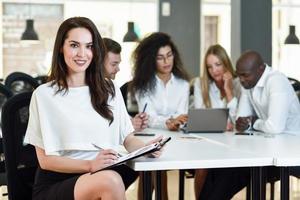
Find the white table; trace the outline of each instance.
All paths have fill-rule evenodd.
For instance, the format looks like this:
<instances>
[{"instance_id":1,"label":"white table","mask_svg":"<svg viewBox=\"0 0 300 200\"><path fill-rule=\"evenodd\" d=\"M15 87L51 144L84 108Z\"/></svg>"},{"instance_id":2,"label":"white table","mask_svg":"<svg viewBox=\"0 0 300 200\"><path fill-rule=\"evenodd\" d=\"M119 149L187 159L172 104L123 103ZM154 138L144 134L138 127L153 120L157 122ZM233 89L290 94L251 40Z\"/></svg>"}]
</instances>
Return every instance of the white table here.
<instances>
[{"instance_id":1,"label":"white table","mask_svg":"<svg viewBox=\"0 0 300 200\"><path fill-rule=\"evenodd\" d=\"M300 166L300 136L286 133L279 134L272 137L270 135L261 133L255 133L254 135L244 136L233 135L233 133L227 133L223 134L193 134L198 137L202 137L227 146L229 148L238 150L242 152L246 152L264 156L269 156L273 157L273 165L279 167L281 171L281 199L289 199L289 167L294 166Z\"/></svg>"},{"instance_id":2,"label":"white table","mask_svg":"<svg viewBox=\"0 0 300 200\"><path fill-rule=\"evenodd\" d=\"M145 132L152 132L158 135L171 136L172 138L165 148L165 150L160 158L155 159L147 158L140 158L128 163L134 170L145 172L145 195L144 199L151 199L150 185L148 177L150 171L155 171L179 169L216 168L245 167L255 167L272 166L274 163L274 157L269 155L263 155L251 152L243 151L233 148L231 148L225 143L209 138L202 137L202 139L187 139L183 137L188 137L190 136L180 133L153 129L149 129ZM228 141L236 136L231 135L217 134L208 134L211 136L216 135L216 137L222 139L221 137L227 137ZM253 198L260 194L256 186L253 190ZM153 139L149 137L143 137L144 140ZM260 183L255 184L260 186ZM147 186L149 186L147 190Z\"/></svg>"}]
</instances>

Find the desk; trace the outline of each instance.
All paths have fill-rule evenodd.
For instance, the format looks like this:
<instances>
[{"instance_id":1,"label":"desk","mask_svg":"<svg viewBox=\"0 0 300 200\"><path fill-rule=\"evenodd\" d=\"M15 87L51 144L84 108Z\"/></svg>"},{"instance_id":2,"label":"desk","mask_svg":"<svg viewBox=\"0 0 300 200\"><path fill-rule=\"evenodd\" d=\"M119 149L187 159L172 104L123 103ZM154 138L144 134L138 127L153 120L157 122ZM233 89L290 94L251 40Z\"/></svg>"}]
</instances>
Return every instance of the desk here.
<instances>
[{"instance_id":1,"label":"desk","mask_svg":"<svg viewBox=\"0 0 300 200\"><path fill-rule=\"evenodd\" d=\"M255 167L272 166L274 162L273 157L239 150L234 148L229 148L228 145L222 143L208 138L194 139L182 139L188 135L177 132L172 132L161 130L148 129L147 132L151 132L157 135L171 136L172 137L171 141L167 144L164 152L160 158L155 158L155 159L143 157L132 161L128 163L130 167L137 171L145 171L145 177L149 177L149 172L152 171L189 169L208 168L220 168L243 167ZM144 192L144 200L151 199L151 194L150 190L151 184L149 179L145 178L144 185L147 192ZM252 189L253 194L253 198L258 199L261 192L260 192L256 186ZM254 185L259 186L260 184L257 179ZM221 134L210 134L213 135L223 135L223 137L227 137L227 135ZM259 173L259 169L254 172ZM235 137L231 135L230 137Z\"/></svg>"},{"instance_id":2,"label":"desk","mask_svg":"<svg viewBox=\"0 0 300 200\"><path fill-rule=\"evenodd\" d=\"M289 199L289 166L300 166L300 136L289 134L279 134L272 137L264 137L264 133L256 133L251 136L243 136L233 135L233 133L226 133L224 134L191 134L194 136L208 139L221 145L227 145L229 148L238 150L244 152L253 153L259 155L273 157L273 165L281 168L281 199Z\"/></svg>"}]
</instances>

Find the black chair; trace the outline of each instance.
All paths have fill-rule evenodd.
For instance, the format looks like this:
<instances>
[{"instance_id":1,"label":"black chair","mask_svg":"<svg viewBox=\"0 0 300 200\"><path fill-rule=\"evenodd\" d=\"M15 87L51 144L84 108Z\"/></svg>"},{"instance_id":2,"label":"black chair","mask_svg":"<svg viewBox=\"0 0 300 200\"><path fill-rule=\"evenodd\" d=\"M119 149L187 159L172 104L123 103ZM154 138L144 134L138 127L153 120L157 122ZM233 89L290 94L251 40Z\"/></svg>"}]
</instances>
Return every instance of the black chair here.
<instances>
[{"instance_id":1,"label":"black chair","mask_svg":"<svg viewBox=\"0 0 300 200\"><path fill-rule=\"evenodd\" d=\"M120 88L124 101L124 102L126 106L127 109L127 104L128 94L128 90L130 82L127 82L123 84Z\"/></svg>"},{"instance_id":2,"label":"black chair","mask_svg":"<svg viewBox=\"0 0 300 200\"><path fill-rule=\"evenodd\" d=\"M299 99L300 102L300 82L297 80L293 78L288 78L297 95Z\"/></svg>"},{"instance_id":3,"label":"black chair","mask_svg":"<svg viewBox=\"0 0 300 200\"><path fill-rule=\"evenodd\" d=\"M31 76L25 73L21 72L13 72L6 77L5 81L5 85L11 90L13 94L18 94L24 92L32 91L39 86L39 84L37 80L36 80Z\"/></svg>"},{"instance_id":4,"label":"black chair","mask_svg":"<svg viewBox=\"0 0 300 200\"><path fill-rule=\"evenodd\" d=\"M39 76L38 76L34 78L38 83L40 85L46 83L48 79L48 76L46 75L41 75Z\"/></svg>"},{"instance_id":5,"label":"black chair","mask_svg":"<svg viewBox=\"0 0 300 200\"><path fill-rule=\"evenodd\" d=\"M5 104L2 110L2 126L3 142L5 158L5 163L7 178L7 184L9 199L12 200L32 200L32 188L34 181L35 172L38 164L36 155L34 147L31 145L27 145L23 143L23 140L27 127L29 115L29 106L32 92L24 92L16 95L10 98Z\"/></svg>"},{"instance_id":6,"label":"black chair","mask_svg":"<svg viewBox=\"0 0 300 200\"><path fill-rule=\"evenodd\" d=\"M133 117L137 114L138 114L138 110L129 110L128 107L128 98L130 91L129 89L131 82L130 80L129 82L127 82L120 87L121 92L125 103L125 105L127 109L129 115ZM130 95L130 98L131 104L135 104L137 109L137 103L133 95Z\"/></svg>"},{"instance_id":7,"label":"black chair","mask_svg":"<svg viewBox=\"0 0 300 200\"><path fill-rule=\"evenodd\" d=\"M5 165L4 158L5 160L3 149L3 141L1 136L0 141L0 185L5 185L7 184L5 170ZM11 91L4 85L1 82L0 84L0 110L1 110L6 101L13 95ZM1 127L1 121L0 123L0 129Z\"/></svg>"}]
</instances>

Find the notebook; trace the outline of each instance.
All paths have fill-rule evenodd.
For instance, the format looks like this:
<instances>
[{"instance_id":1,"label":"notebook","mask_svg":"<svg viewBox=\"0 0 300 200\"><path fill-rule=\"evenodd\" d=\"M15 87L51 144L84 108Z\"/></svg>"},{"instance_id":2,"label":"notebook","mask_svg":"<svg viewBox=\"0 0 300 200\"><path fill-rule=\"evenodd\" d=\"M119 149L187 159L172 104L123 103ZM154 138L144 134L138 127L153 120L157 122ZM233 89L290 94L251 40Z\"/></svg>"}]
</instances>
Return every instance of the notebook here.
<instances>
[{"instance_id":1,"label":"notebook","mask_svg":"<svg viewBox=\"0 0 300 200\"><path fill-rule=\"evenodd\" d=\"M142 156L161 149L165 144L171 140L171 137L167 137L158 142L142 147L128 154L122 156L118 158L118 160L113 164L109 166L98 170L93 172L90 173L93 174L99 171L100 171L113 168L114 167L123 164L128 161Z\"/></svg>"},{"instance_id":2,"label":"notebook","mask_svg":"<svg viewBox=\"0 0 300 200\"><path fill-rule=\"evenodd\" d=\"M187 125L182 130L186 133L221 133L225 131L226 131L229 109L227 108L213 108L209 109L190 109L188 112L188 120Z\"/></svg>"}]
</instances>

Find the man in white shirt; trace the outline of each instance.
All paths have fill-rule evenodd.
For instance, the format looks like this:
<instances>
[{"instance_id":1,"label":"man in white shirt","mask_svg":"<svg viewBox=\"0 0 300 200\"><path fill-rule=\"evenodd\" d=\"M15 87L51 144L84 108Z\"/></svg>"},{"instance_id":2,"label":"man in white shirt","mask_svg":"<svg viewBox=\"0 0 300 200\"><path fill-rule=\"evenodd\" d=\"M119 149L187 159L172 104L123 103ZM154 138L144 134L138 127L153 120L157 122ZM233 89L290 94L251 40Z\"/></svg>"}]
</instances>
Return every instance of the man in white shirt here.
<instances>
[{"instance_id":1,"label":"man in white shirt","mask_svg":"<svg viewBox=\"0 0 300 200\"><path fill-rule=\"evenodd\" d=\"M256 130L271 134L282 133L300 133L300 106L299 101L288 79L281 73L264 64L263 60L257 52L253 51L247 51L237 60L236 72L239 77L242 87L243 85L242 94L239 103L237 116L236 127L237 131L243 131L247 129L251 126Z\"/></svg>"},{"instance_id":2,"label":"man in white shirt","mask_svg":"<svg viewBox=\"0 0 300 200\"><path fill-rule=\"evenodd\" d=\"M109 38L103 38L104 43L106 47L107 52L104 63L106 77L107 77L114 80L116 75L119 71L120 70L119 65L121 61L121 49L122 49L119 43ZM141 113L136 114L131 120L135 130L140 131L148 127L148 115L145 113L141 112Z\"/></svg>"},{"instance_id":3,"label":"man in white shirt","mask_svg":"<svg viewBox=\"0 0 300 200\"><path fill-rule=\"evenodd\" d=\"M252 126L256 130L268 133L285 133L287 132L300 133L300 106L299 101L291 85L286 77L279 72L275 71L264 63L259 53L252 51L247 51L241 55L237 62L236 73L239 77L242 87L242 93L239 102L236 125L237 131L243 131ZM230 199L245 186L249 184L250 178L250 172L249 168L218 168L216 169L211 169L208 174L202 190L200 194L199 200L206 199L214 200L225 199ZM267 167L265 172L267 181L274 181L279 179L279 168L273 167ZM293 175L299 174L299 168L294 168L290 174Z\"/></svg>"},{"instance_id":4,"label":"man in white shirt","mask_svg":"<svg viewBox=\"0 0 300 200\"><path fill-rule=\"evenodd\" d=\"M105 72L105 76L113 80L115 79L115 75L119 72L119 65L121 61L121 48L120 44L113 40L108 38L103 38L104 44L105 44L107 53L104 62ZM126 189L135 181L139 174L130 168L125 165L120 165L121 167L119 171L123 178L124 184ZM136 131L140 131L144 129L148 126L148 115L145 113L138 113L138 114L134 116L131 120L133 126Z\"/></svg>"}]
</instances>

